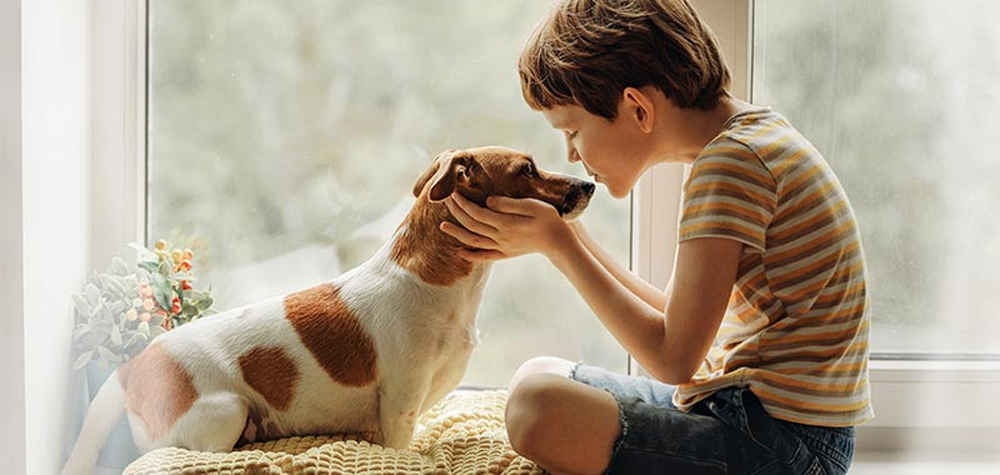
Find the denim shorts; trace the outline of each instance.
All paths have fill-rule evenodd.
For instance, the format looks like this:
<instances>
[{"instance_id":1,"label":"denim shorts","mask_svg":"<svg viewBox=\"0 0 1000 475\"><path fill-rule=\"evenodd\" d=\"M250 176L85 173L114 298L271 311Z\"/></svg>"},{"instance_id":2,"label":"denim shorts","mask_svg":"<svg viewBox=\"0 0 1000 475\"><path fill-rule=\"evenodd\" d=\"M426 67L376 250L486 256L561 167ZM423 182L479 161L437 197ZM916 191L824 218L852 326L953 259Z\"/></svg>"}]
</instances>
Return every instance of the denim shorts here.
<instances>
[{"instance_id":1,"label":"denim shorts","mask_svg":"<svg viewBox=\"0 0 1000 475\"><path fill-rule=\"evenodd\" d=\"M578 363L571 375L572 379L612 393L618 403L621 422L621 434L615 445L607 474L639 474L672 473L693 475L706 474L818 474L837 475L846 474L852 460L855 436L853 427L823 427L793 423L770 417L754 394L745 387L725 388L700 401L687 412L681 411L671 402L675 387L646 378L629 376Z\"/></svg>"}]
</instances>

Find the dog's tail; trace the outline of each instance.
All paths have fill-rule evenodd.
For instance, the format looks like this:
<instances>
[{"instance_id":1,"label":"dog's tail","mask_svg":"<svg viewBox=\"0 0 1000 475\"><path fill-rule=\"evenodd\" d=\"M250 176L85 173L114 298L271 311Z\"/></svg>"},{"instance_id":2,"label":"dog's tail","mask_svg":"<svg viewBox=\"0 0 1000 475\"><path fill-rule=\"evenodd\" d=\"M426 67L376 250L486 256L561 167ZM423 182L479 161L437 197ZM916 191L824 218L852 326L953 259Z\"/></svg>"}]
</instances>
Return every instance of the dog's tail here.
<instances>
[{"instance_id":1,"label":"dog's tail","mask_svg":"<svg viewBox=\"0 0 1000 475\"><path fill-rule=\"evenodd\" d=\"M126 406L125 394L118 377L118 370L114 370L99 390L90 405L80 433L63 470L63 475L87 475L94 471L98 458L108 436L124 411Z\"/></svg>"}]
</instances>

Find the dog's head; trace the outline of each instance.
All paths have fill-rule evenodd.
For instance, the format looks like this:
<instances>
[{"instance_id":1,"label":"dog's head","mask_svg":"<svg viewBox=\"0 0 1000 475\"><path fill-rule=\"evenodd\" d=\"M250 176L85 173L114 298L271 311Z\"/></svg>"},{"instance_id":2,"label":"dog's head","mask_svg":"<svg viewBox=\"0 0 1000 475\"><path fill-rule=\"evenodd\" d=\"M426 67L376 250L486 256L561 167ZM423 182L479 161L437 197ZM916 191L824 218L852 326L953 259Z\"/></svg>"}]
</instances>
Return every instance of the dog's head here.
<instances>
[{"instance_id":1,"label":"dog's head","mask_svg":"<svg viewBox=\"0 0 1000 475\"><path fill-rule=\"evenodd\" d=\"M487 196L503 196L515 198L534 198L554 206L565 220L571 220L580 215L589 203L595 189L595 183L573 177L539 169L530 156L519 151L497 146L490 146L460 150L448 150L439 154L417 182L413 190L414 195L419 198L425 193L428 200L432 202L442 201L455 191L481 206L485 206Z\"/></svg>"}]
</instances>

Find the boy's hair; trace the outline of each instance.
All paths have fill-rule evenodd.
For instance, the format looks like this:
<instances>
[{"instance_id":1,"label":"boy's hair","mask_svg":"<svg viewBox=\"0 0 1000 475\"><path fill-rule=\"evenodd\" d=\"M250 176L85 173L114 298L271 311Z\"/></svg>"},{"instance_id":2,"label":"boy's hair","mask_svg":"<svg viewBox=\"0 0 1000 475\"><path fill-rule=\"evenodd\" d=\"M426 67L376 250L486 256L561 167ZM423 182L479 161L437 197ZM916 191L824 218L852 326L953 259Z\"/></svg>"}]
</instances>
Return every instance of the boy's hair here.
<instances>
[{"instance_id":1,"label":"boy's hair","mask_svg":"<svg viewBox=\"0 0 1000 475\"><path fill-rule=\"evenodd\" d=\"M562 0L536 27L522 50L518 65L523 96L530 107L537 110L547 109L557 105L579 105L589 112L612 121L615 117L622 92L626 87L655 86L679 107L710 110L715 107L720 97L728 95L730 74L713 34L686 0Z\"/></svg>"}]
</instances>

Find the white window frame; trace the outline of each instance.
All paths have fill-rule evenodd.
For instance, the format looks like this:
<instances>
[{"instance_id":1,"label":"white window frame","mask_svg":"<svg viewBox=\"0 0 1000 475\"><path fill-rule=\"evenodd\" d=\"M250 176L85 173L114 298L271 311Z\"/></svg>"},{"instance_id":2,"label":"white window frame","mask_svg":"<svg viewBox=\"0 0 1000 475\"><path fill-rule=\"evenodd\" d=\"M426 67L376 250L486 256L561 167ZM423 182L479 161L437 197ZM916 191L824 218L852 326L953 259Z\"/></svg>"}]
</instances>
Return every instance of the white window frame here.
<instances>
[{"instance_id":1,"label":"white window frame","mask_svg":"<svg viewBox=\"0 0 1000 475\"><path fill-rule=\"evenodd\" d=\"M0 392L0 420L5 421L3 430L0 434L0 459L11 473L23 473L27 470L26 415L27 410L25 372L24 278L23 255L24 216L23 211L23 151L22 136L23 52L22 7L20 1L0 0L0 217L5 235L0 240L0 323L3 327L0 337L0 370L4 383L4 390Z\"/></svg>"},{"instance_id":2,"label":"white window frame","mask_svg":"<svg viewBox=\"0 0 1000 475\"><path fill-rule=\"evenodd\" d=\"M94 2L94 105L94 183L95 189L109 191L105 194L95 194L92 263L108 262L112 255L121 254L118 243L146 240L146 105L147 5L145 1L118 0ZM983 451L1000 449L1000 406L989 401L1000 389L1000 361L910 361L882 355L871 361L870 376L876 419L858 429L858 450ZM681 188L687 169L678 165L661 165L640 179L633 197L633 226L632 267L639 275L664 289L671 275L675 255ZM733 73L733 93L747 101L751 90L753 0L693 0L694 5L716 34Z\"/></svg>"},{"instance_id":3,"label":"white window frame","mask_svg":"<svg viewBox=\"0 0 1000 475\"><path fill-rule=\"evenodd\" d=\"M146 238L146 106L147 2L142 0L93 1L93 82L91 92L93 96L93 177L94 183L91 261L98 268L108 263L113 256L131 256L124 243L135 242L144 243Z\"/></svg>"}]
</instances>

